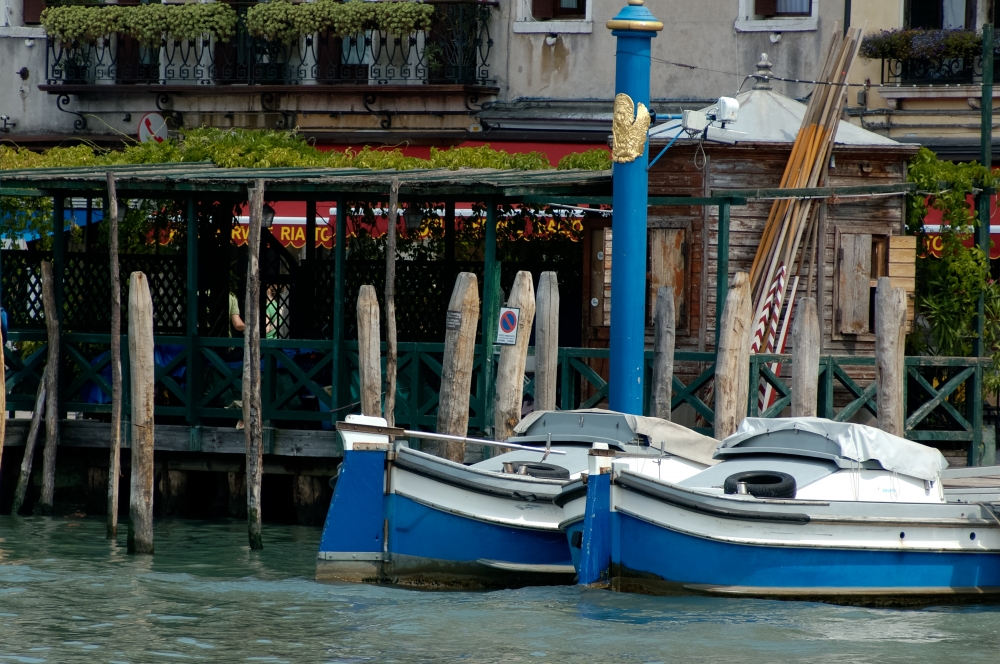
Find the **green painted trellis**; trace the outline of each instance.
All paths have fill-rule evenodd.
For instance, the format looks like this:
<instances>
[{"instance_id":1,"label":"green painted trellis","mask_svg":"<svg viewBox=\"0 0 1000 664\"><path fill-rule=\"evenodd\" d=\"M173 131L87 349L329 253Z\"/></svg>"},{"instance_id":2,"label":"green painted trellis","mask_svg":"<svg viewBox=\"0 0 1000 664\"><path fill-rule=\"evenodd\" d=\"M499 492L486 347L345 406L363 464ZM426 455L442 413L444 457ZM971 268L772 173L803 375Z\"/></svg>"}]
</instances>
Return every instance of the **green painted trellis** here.
<instances>
[{"instance_id":1,"label":"green painted trellis","mask_svg":"<svg viewBox=\"0 0 1000 664\"><path fill-rule=\"evenodd\" d=\"M934 443L967 443L973 464L981 462L983 415L981 381L985 358L906 357L906 434L909 439ZM357 342L344 342L348 371L348 400L335 406L329 388L333 362L333 343L329 340L310 341L263 339L260 346L265 379L262 389L262 408L269 427L281 422L309 423L316 428L356 408L357 380ZM156 367L157 416L184 420L195 427L201 422L234 423L242 412L228 401L240 395L243 363L237 358L241 341L228 338L200 338L191 355L187 337L157 336L156 344L177 351ZM436 423L443 343L399 343L399 356L396 421L409 428L433 429ZM850 421L864 411L877 417L877 387L873 378L866 382L856 376L874 374L874 357L823 356L820 363L817 415L839 421ZM86 387L110 400L110 382L100 374L109 366L108 335L72 333L63 336L62 409L102 415L110 412L110 404L83 401L81 394ZM607 384L589 362L608 360L608 349L560 348L558 359L559 408L563 409L596 407L607 398ZM46 357L43 332L13 332L10 339L31 350L21 355L6 348L8 408L30 410ZM714 418L713 405L704 401L705 390L714 376L714 353L675 352L675 365L692 377L686 384L677 374L673 378L672 409L688 404L704 422L697 429L710 435ZM770 366L778 362L788 367L793 355L751 355L748 416L777 417L790 405L792 387ZM470 430L484 432L490 423L489 392L486 388L482 346L477 344L470 401ZM762 410L757 402L760 380L774 387L774 401ZM202 391L192 396L189 371L198 375ZM128 344L123 336L122 355L127 382ZM646 377L651 375L653 352L646 351ZM534 380L526 380L524 394L533 396ZM192 452L201 448L197 435L192 435Z\"/></svg>"}]
</instances>

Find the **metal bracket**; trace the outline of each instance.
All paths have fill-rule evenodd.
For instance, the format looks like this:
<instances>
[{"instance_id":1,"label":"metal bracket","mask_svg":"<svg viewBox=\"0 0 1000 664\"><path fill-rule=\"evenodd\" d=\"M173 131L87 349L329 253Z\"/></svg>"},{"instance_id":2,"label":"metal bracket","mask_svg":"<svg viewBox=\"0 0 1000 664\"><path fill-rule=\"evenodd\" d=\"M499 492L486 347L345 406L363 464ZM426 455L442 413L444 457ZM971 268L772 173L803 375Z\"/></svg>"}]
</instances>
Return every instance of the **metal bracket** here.
<instances>
[{"instance_id":1,"label":"metal bracket","mask_svg":"<svg viewBox=\"0 0 1000 664\"><path fill-rule=\"evenodd\" d=\"M383 129L390 129L392 124L392 112L384 110L375 109L370 106L376 102L376 95L371 93L364 95L363 100L364 108L370 113L374 115L383 115L382 119L379 126Z\"/></svg>"},{"instance_id":2,"label":"metal bracket","mask_svg":"<svg viewBox=\"0 0 1000 664\"><path fill-rule=\"evenodd\" d=\"M81 131L87 128L87 122L84 114L77 111L68 110L66 107L70 102L70 96L67 94L60 94L57 98L56 102L58 110L77 116L77 118L74 122L74 129L77 131Z\"/></svg>"},{"instance_id":3,"label":"metal bracket","mask_svg":"<svg viewBox=\"0 0 1000 664\"><path fill-rule=\"evenodd\" d=\"M164 106L171 103L171 100L168 94L162 93L156 94L155 103L156 109L162 112L173 113L172 109L169 109Z\"/></svg>"}]
</instances>

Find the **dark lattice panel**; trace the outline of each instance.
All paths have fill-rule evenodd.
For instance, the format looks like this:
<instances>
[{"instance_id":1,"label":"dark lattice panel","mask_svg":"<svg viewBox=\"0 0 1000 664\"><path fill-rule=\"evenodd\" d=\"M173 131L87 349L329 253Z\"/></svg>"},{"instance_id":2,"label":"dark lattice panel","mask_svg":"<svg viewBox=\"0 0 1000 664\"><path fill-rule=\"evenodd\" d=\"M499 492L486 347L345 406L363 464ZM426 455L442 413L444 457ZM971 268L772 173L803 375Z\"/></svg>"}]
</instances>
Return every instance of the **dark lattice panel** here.
<instances>
[{"instance_id":1,"label":"dark lattice panel","mask_svg":"<svg viewBox=\"0 0 1000 664\"><path fill-rule=\"evenodd\" d=\"M314 287L312 292L312 317L315 338L327 339L332 338L332 325L334 300L335 260L324 260L314 262L312 275Z\"/></svg>"},{"instance_id":2,"label":"dark lattice panel","mask_svg":"<svg viewBox=\"0 0 1000 664\"><path fill-rule=\"evenodd\" d=\"M290 323L290 296L291 290L289 286L271 286L265 290L264 322L266 338L288 339L292 337Z\"/></svg>"},{"instance_id":3,"label":"dark lattice panel","mask_svg":"<svg viewBox=\"0 0 1000 664\"><path fill-rule=\"evenodd\" d=\"M186 328L186 264L184 256L122 255L119 260L121 283L122 330L127 331L128 299L128 283L131 272L143 271L149 280L154 313L154 333L161 335L183 335ZM68 332L109 333L111 316L109 258L101 254L71 253L67 255L63 285L63 329ZM44 313L41 294L41 262L52 258L51 252L4 251L2 255L2 277L3 303L8 313L9 327L13 329L44 329Z\"/></svg>"},{"instance_id":4,"label":"dark lattice panel","mask_svg":"<svg viewBox=\"0 0 1000 664\"><path fill-rule=\"evenodd\" d=\"M128 287L127 282L132 272L141 271L147 276L153 303L154 325L154 333L160 335L184 335L186 331L186 290L187 286L186 271L187 264L184 256L129 255L120 257L120 271L122 283L122 296L123 326L127 318ZM105 271L107 271L107 261L105 261Z\"/></svg>"},{"instance_id":5,"label":"dark lattice panel","mask_svg":"<svg viewBox=\"0 0 1000 664\"><path fill-rule=\"evenodd\" d=\"M7 312L9 328L13 330L24 329L44 329L44 312L42 299L41 262L45 260L51 260L52 252L2 251L2 269L0 269L0 287L2 287L2 304Z\"/></svg>"}]
</instances>

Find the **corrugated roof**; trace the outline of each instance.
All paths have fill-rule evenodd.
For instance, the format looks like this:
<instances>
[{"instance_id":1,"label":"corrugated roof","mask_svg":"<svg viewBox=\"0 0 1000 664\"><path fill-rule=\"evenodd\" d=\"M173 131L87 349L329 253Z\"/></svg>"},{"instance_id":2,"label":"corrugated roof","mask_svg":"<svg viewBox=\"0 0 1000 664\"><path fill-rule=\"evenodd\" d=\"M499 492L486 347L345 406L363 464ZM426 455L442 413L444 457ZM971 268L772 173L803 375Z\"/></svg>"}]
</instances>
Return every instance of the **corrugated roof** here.
<instances>
[{"instance_id":1,"label":"corrugated roof","mask_svg":"<svg viewBox=\"0 0 1000 664\"><path fill-rule=\"evenodd\" d=\"M247 185L257 178L264 178L266 190L273 193L311 193L359 195L382 195L387 192L392 178L399 178L401 195L434 197L439 196L478 195L514 198L531 194L607 196L611 194L611 171L545 170L533 171L482 169L372 170L349 168L219 168L207 163L171 163L148 165L30 169L0 171L0 194L31 190L105 191L107 171L115 171L118 190L123 193L188 192L245 193Z\"/></svg>"},{"instance_id":2,"label":"corrugated roof","mask_svg":"<svg viewBox=\"0 0 1000 664\"><path fill-rule=\"evenodd\" d=\"M740 94L736 98L740 105L739 113L737 122L728 124L727 129L745 133L745 137L739 139L741 143L764 142L794 142L807 109L806 105L771 90L754 89ZM898 142L841 120L838 126L834 144L857 146L867 145L900 146ZM650 131L651 138L672 136L678 129L665 130L672 122Z\"/></svg>"}]
</instances>

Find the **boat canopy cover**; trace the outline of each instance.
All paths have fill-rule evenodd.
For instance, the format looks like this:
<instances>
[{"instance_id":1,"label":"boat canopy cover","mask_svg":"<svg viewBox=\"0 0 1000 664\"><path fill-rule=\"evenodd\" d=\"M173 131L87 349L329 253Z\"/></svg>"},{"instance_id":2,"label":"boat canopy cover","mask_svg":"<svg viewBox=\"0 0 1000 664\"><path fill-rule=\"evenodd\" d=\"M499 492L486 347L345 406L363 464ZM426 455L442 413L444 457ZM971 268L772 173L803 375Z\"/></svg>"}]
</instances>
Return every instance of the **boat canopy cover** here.
<instances>
[{"instance_id":1,"label":"boat canopy cover","mask_svg":"<svg viewBox=\"0 0 1000 664\"><path fill-rule=\"evenodd\" d=\"M822 437L838 446L840 457L856 462L877 461L885 470L920 479L937 481L948 463L939 450L890 434L875 428L859 424L835 422L829 419L808 417L788 418L758 418L746 417L735 434L718 443L717 453L729 448L734 448L756 437L777 432L807 433Z\"/></svg>"},{"instance_id":2,"label":"boat canopy cover","mask_svg":"<svg viewBox=\"0 0 1000 664\"><path fill-rule=\"evenodd\" d=\"M581 409L572 411L536 411L528 415L514 427L514 435L525 433L540 417L548 412L610 415L623 418L634 433L648 437L650 446L669 454L707 465L715 465L721 461L713 456L718 443L715 439L705 436L678 424L659 418L634 415L599 409Z\"/></svg>"}]
</instances>

